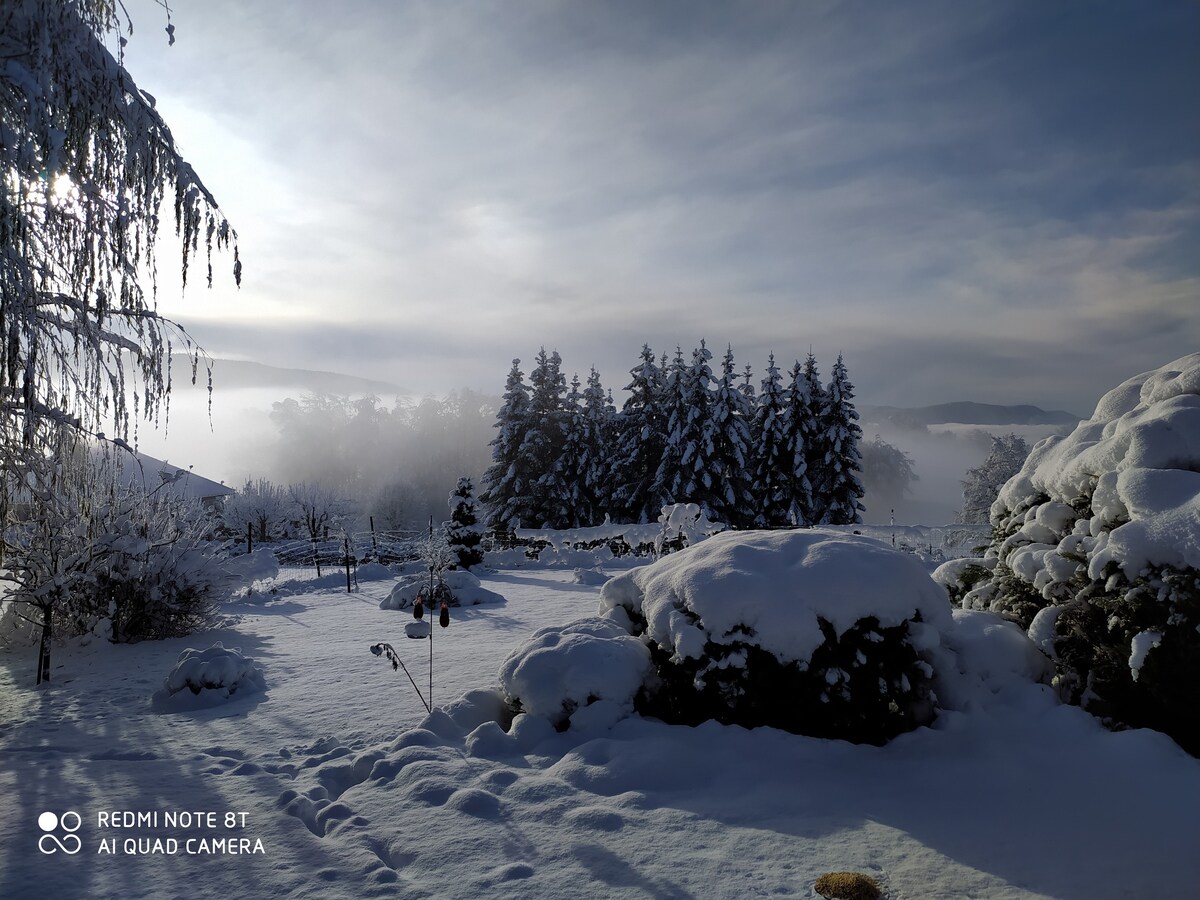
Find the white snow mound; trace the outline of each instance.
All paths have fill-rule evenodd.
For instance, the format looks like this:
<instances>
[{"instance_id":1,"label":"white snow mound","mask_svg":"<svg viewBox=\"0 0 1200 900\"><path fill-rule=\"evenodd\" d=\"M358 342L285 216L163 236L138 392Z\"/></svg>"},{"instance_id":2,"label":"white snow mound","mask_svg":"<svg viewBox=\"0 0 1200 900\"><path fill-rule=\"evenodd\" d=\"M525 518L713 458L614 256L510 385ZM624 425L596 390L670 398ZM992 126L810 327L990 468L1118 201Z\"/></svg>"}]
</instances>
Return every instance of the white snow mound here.
<instances>
[{"instance_id":1,"label":"white snow mound","mask_svg":"<svg viewBox=\"0 0 1200 900\"><path fill-rule=\"evenodd\" d=\"M503 603L504 599L502 595L482 587L478 577L466 570L450 570L442 573L442 579L450 591L454 599L450 605L471 606L495 603ZM402 577L380 604L381 609L390 610L411 609L417 594L425 596L428 601L430 579L427 573Z\"/></svg>"},{"instance_id":2,"label":"white snow mound","mask_svg":"<svg viewBox=\"0 0 1200 900\"><path fill-rule=\"evenodd\" d=\"M501 665L499 675L502 688L509 699L518 701L524 713L559 723L592 704L600 703L609 724L632 711L634 698L650 665L650 652L643 643L613 622L593 616L564 625L542 628L513 650Z\"/></svg>"},{"instance_id":3,"label":"white snow mound","mask_svg":"<svg viewBox=\"0 0 1200 900\"><path fill-rule=\"evenodd\" d=\"M266 682L261 668L235 648L224 648L220 641L203 650L188 648L181 652L174 667L153 699L156 706L173 705L204 706L266 690Z\"/></svg>"},{"instance_id":4,"label":"white snow mound","mask_svg":"<svg viewBox=\"0 0 1200 900\"><path fill-rule=\"evenodd\" d=\"M706 641L729 645L736 641L758 646L785 662L807 663L824 639L817 619L829 622L839 637L864 618L875 617L883 628L898 626L919 614L933 636L951 626L950 605L946 596L917 560L873 539L828 529L808 529L791 531L723 532L647 567L617 575L604 586L600 594L601 614L621 623L628 610L647 619L647 637L681 658L700 658Z\"/></svg>"}]
</instances>

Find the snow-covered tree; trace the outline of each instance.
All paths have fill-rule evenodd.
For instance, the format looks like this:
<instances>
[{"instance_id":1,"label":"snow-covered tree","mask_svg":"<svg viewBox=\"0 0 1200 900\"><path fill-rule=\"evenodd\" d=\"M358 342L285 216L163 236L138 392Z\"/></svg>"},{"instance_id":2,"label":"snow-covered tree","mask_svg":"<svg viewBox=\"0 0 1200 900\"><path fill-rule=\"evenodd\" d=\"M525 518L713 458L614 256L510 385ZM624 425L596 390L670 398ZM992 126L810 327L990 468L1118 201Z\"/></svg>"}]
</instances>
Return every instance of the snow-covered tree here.
<instances>
[{"instance_id":1,"label":"snow-covered tree","mask_svg":"<svg viewBox=\"0 0 1200 900\"><path fill-rule=\"evenodd\" d=\"M746 527L754 524L755 514L751 482L754 449L750 425L754 415L753 403L738 386L731 346L727 346L727 351L722 362L722 374L711 397L704 445L714 448L708 463L708 473L712 475L711 508L710 516L716 520L737 527Z\"/></svg>"},{"instance_id":2,"label":"snow-covered tree","mask_svg":"<svg viewBox=\"0 0 1200 900\"><path fill-rule=\"evenodd\" d=\"M834 365L820 418L820 427L816 444L820 458L821 468L818 480L814 484L814 495L820 508L819 524L845 525L861 522L860 512L864 509L860 501L865 492L860 478L861 456L858 447L862 432L857 423L858 415L853 404L853 386L849 380L841 354Z\"/></svg>"},{"instance_id":3,"label":"snow-covered tree","mask_svg":"<svg viewBox=\"0 0 1200 900\"><path fill-rule=\"evenodd\" d=\"M481 500L487 512L486 521L490 528L506 531L518 523L528 526L533 526L531 491L539 475L522 452L532 415L529 386L525 383L519 359L513 359L495 426L499 432L491 442L493 463L484 474Z\"/></svg>"},{"instance_id":4,"label":"snow-covered tree","mask_svg":"<svg viewBox=\"0 0 1200 900\"><path fill-rule=\"evenodd\" d=\"M979 467L969 469L963 482L963 506L958 516L958 521L964 523L984 523L988 521L991 507L1003 485L1020 470L1029 454L1029 447L1022 437L1011 433L1004 436L992 436L992 446L988 456Z\"/></svg>"},{"instance_id":5,"label":"snow-covered tree","mask_svg":"<svg viewBox=\"0 0 1200 900\"><path fill-rule=\"evenodd\" d=\"M154 108L153 98L138 88L122 64L122 6L105 0L19 0L5 4L0 39L4 75L0 80L0 169L5 183L0 195L0 448L6 474L17 475L44 452L54 425L93 432L114 426L117 439L125 440L141 417L156 422L165 405L171 383L170 356L176 342L193 350L193 378L199 360L182 329L156 312L153 276L147 289L141 273L154 270L160 233L159 210L167 193L173 194L184 284L198 254L211 284L211 251L234 243L236 237L213 198L177 150L170 130ZM104 45L107 37L116 38L117 57ZM234 274L240 281L240 266L234 246Z\"/></svg>"},{"instance_id":6,"label":"snow-covered tree","mask_svg":"<svg viewBox=\"0 0 1200 900\"><path fill-rule=\"evenodd\" d=\"M452 515L446 526L446 540L457 559L458 568L467 569L483 562L483 558L480 546L483 536L483 527L479 522L477 511L477 502L473 496L473 488L470 478L464 477L459 479L455 490L447 500Z\"/></svg>"},{"instance_id":7,"label":"snow-covered tree","mask_svg":"<svg viewBox=\"0 0 1200 900\"><path fill-rule=\"evenodd\" d=\"M0 193L0 509L11 514L20 498L25 523L35 532L73 521L72 529L86 527L87 517L71 519L79 499L57 495L72 480L56 454L74 439L68 433L114 431L113 442L124 448L142 420L157 423L166 408L171 386L171 352L180 344L190 352L193 381L201 358L181 327L156 312L155 293L161 206L172 195L184 285L198 256L212 284L211 251L232 246L234 279L241 281L235 234L207 189L181 155L151 96L139 89L123 65L124 6L104 0L12 0L0 12L0 173L4 186ZM31 565L36 548L6 528L6 564L20 568L23 588L45 599L41 610L44 656L38 670L48 675L53 619L70 604L69 592L55 573L71 553L91 553L80 544L59 547L57 561ZM28 580L44 576L49 580L37 586ZM112 38L116 57L105 44Z\"/></svg>"},{"instance_id":8,"label":"snow-covered tree","mask_svg":"<svg viewBox=\"0 0 1200 900\"><path fill-rule=\"evenodd\" d=\"M752 431L754 448L752 490L754 498L755 525L762 527L780 527L790 524L790 500L789 487L796 475L793 463L793 454L789 452L788 407L774 355L771 353L756 404Z\"/></svg>"},{"instance_id":9,"label":"snow-covered tree","mask_svg":"<svg viewBox=\"0 0 1200 900\"><path fill-rule=\"evenodd\" d=\"M625 387L629 395L615 424L611 466L612 497L611 504L615 518L628 522L648 523L656 520L667 499L656 489L655 476L664 454L667 420L663 369L656 363L654 353L648 345L643 345L640 364L629 370L633 380Z\"/></svg>"},{"instance_id":10,"label":"snow-covered tree","mask_svg":"<svg viewBox=\"0 0 1200 900\"><path fill-rule=\"evenodd\" d=\"M610 443L615 413L607 398L596 369L592 367L586 388L581 392L578 375L573 378L566 402L569 419L562 452L555 466L560 490L560 527L579 527L599 524L607 513L610 490L608 479L610 460Z\"/></svg>"},{"instance_id":11,"label":"snow-covered tree","mask_svg":"<svg viewBox=\"0 0 1200 900\"><path fill-rule=\"evenodd\" d=\"M668 503L696 503L713 519L715 511L717 484L714 474L715 449L710 425L713 377L709 363L711 354L702 340L700 348L694 349L690 364L685 363L680 349L668 372L664 392L667 412L667 437L662 458L655 479Z\"/></svg>"},{"instance_id":12,"label":"snow-covered tree","mask_svg":"<svg viewBox=\"0 0 1200 900\"><path fill-rule=\"evenodd\" d=\"M291 505L293 518L297 521L307 537L314 542L326 539L330 530L340 528L350 517L351 510L349 502L336 492L322 484L311 482L290 485L286 490Z\"/></svg>"},{"instance_id":13,"label":"snow-covered tree","mask_svg":"<svg viewBox=\"0 0 1200 900\"><path fill-rule=\"evenodd\" d=\"M250 528L255 541L262 542L282 538L289 522L290 501L284 488L264 478L248 479L243 487L235 494L227 498L221 511L221 519L227 532L239 538L244 537Z\"/></svg>"},{"instance_id":14,"label":"snow-covered tree","mask_svg":"<svg viewBox=\"0 0 1200 900\"><path fill-rule=\"evenodd\" d=\"M875 512L892 508L910 491L912 482L917 481L918 477L915 473L911 456L883 439L877 434L872 441L861 444L859 448L862 459L862 480L870 508Z\"/></svg>"},{"instance_id":15,"label":"snow-covered tree","mask_svg":"<svg viewBox=\"0 0 1200 900\"><path fill-rule=\"evenodd\" d=\"M790 380L786 395L785 424L784 428L786 439L782 452L785 468L782 489L788 511L787 518L791 525L811 525L819 521L819 511L816 506L813 479L819 471L817 439L820 429L820 412L825 403L825 391L820 382L815 358L810 351L803 366L796 360L790 372Z\"/></svg>"},{"instance_id":16,"label":"snow-covered tree","mask_svg":"<svg viewBox=\"0 0 1200 900\"><path fill-rule=\"evenodd\" d=\"M555 468L555 463L561 455L566 436L569 415L565 400L567 389L565 377L561 370L562 358L556 350L548 354L541 348L530 376L530 421L519 452L536 477L530 495L531 520L526 524L535 527L560 527L563 520L562 498L568 491Z\"/></svg>"}]
</instances>

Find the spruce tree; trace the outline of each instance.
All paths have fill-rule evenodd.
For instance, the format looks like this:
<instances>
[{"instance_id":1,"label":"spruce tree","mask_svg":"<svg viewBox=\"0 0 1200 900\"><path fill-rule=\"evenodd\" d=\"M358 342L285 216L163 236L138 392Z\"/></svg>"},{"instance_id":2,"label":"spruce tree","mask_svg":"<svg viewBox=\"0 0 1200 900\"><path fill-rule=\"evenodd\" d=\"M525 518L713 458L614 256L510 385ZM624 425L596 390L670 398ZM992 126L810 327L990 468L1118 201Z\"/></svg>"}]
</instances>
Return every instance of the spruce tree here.
<instances>
[{"instance_id":1,"label":"spruce tree","mask_svg":"<svg viewBox=\"0 0 1200 900\"><path fill-rule=\"evenodd\" d=\"M722 374L712 395L708 418L705 424L705 447L712 446L712 454L707 463L707 471L712 477L711 499L713 519L737 527L749 527L755 522L754 499L751 491L753 458L753 442L750 426L754 413L752 403L738 386L731 346L728 346L722 364Z\"/></svg>"},{"instance_id":2,"label":"spruce tree","mask_svg":"<svg viewBox=\"0 0 1200 900\"><path fill-rule=\"evenodd\" d=\"M717 500L718 481L714 476L716 451L711 423L712 388L711 354L702 340L700 348L694 349L690 366L684 363L679 351L668 376L667 401L669 405L667 445L656 478L667 503L693 502L697 504L712 518L716 519L716 507L725 505Z\"/></svg>"},{"instance_id":3,"label":"spruce tree","mask_svg":"<svg viewBox=\"0 0 1200 900\"><path fill-rule=\"evenodd\" d=\"M789 491L795 472L791 463L792 455L789 451L788 410L787 401L773 353L771 353L756 404L753 427L754 449L752 491L756 513L755 525L759 527L782 527L790 524L790 498Z\"/></svg>"},{"instance_id":4,"label":"spruce tree","mask_svg":"<svg viewBox=\"0 0 1200 900\"><path fill-rule=\"evenodd\" d=\"M562 527L562 496L565 491L555 467L565 442L569 412L565 404L566 382L561 369L562 359L556 350L547 355L543 346L536 359L536 365L530 375L530 422L520 452L535 476L530 495L531 518L528 527Z\"/></svg>"},{"instance_id":5,"label":"spruce tree","mask_svg":"<svg viewBox=\"0 0 1200 900\"><path fill-rule=\"evenodd\" d=\"M655 476L665 451L666 411L664 404L664 372L655 362L655 355L647 344L641 350L641 363L629 371L633 379L625 388L629 395L615 423L610 478L612 486L611 505L614 515L621 521L643 523L655 521L661 510L662 498L656 493Z\"/></svg>"},{"instance_id":6,"label":"spruce tree","mask_svg":"<svg viewBox=\"0 0 1200 900\"><path fill-rule=\"evenodd\" d=\"M483 529L479 522L477 514L477 502L473 496L473 487L470 477L463 477L458 480L455 491L447 499L452 515L446 526L447 542L456 559L459 568L466 569L482 563L483 559L481 544L483 536Z\"/></svg>"},{"instance_id":7,"label":"spruce tree","mask_svg":"<svg viewBox=\"0 0 1200 900\"><path fill-rule=\"evenodd\" d=\"M785 426L786 441L783 449L784 479L781 485L788 512L787 521L793 525L810 525L818 521L820 499L814 492L814 478L818 476L821 468L818 464L816 439L820 428L819 416L824 404L824 390L819 379L815 358L810 351L803 366L796 360L790 372L790 383L786 394Z\"/></svg>"},{"instance_id":8,"label":"spruce tree","mask_svg":"<svg viewBox=\"0 0 1200 900\"><path fill-rule=\"evenodd\" d=\"M817 492L822 499L823 507L819 520L820 524L843 525L859 523L864 508L860 501L865 492L861 480L861 456L858 447L863 432L857 423L858 415L853 404L853 386L849 380L841 354L834 366L820 419L821 428L818 439L818 446L822 455L822 479Z\"/></svg>"},{"instance_id":9,"label":"spruce tree","mask_svg":"<svg viewBox=\"0 0 1200 900\"><path fill-rule=\"evenodd\" d=\"M529 387L525 383L519 359L513 359L495 426L500 431L491 442L493 463L486 471L483 478L484 489L480 498L486 510L486 522L490 528L506 531L513 527L532 524L531 490L537 478L522 451L531 422L532 412Z\"/></svg>"},{"instance_id":10,"label":"spruce tree","mask_svg":"<svg viewBox=\"0 0 1200 900\"><path fill-rule=\"evenodd\" d=\"M583 451L580 458L580 469L583 510L579 516L583 525L599 525L609 510L611 499L611 484L609 473L615 430L616 412L612 404L611 395L603 388L598 371L592 366L583 396L583 409L578 427L582 434L580 445Z\"/></svg>"}]
</instances>

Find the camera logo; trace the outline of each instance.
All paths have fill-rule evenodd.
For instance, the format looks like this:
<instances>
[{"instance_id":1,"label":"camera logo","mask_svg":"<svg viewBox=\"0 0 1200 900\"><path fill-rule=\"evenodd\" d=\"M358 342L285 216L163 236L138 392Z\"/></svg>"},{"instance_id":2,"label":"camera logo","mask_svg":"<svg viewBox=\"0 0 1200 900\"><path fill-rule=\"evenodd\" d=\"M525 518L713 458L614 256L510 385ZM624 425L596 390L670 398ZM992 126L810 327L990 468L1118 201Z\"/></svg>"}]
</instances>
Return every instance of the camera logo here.
<instances>
[{"instance_id":1,"label":"camera logo","mask_svg":"<svg viewBox=\"0 0 1200 900\"><path fill-rule=\"evenodd\" d=\"M50 855L60 851L69 855L77 854L81 849L83 843L74 832L78 831L82 823L81 816L75 811L66 811L60 816L47 810L38 816L38 825L43 833L40 837L38 843L39 850L44 854ZM60 826L65 835L61 838L56 833Z\"/></svg>"}]
</instances>

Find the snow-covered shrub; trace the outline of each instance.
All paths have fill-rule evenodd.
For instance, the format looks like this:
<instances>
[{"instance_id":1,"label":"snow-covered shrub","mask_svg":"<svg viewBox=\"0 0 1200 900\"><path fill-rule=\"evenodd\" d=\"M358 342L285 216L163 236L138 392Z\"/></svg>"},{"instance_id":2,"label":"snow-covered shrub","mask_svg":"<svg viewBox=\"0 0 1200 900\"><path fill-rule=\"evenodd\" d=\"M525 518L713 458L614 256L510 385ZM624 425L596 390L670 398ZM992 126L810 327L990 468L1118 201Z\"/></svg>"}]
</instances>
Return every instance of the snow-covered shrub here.
<instances>
[{"instance_id":1,"label":"snow-covered shrub","mask_svg":"<svg viewBox=\"0 0 1200 900\"><path fill-rule=\"evenodd\" d=\"M440 604L444 600L451 606L470 606L503 602L503 596L482 587L480 580L473 574L464 570L450 570L442 573L440 580L435 579L432 599ZM392 610L410 609L418 595L424 597L427 603L430 599L430 576L426 573L402 577L380 604L380 608Z\"/></svg>"},{"instance_id":2,"label":"snow-covered shrub","mask_svg":"<svg viewBox=\"0 0 1200 900\"><path fill-rule=\"evenodd\" d=\"M960 605L967 594L989 580L995 567L995 558L960 557L941 564L933 573L933 580L943 587L955 605Z\"/></svg>"},{"instance_id":3,"label":"snow-covered shrub","mask_svg":"<svg viewBox=\"0 0 1200 900\"><path fill-rule=\"evenodd\" d=\"M750 727L767 725L803 734L879 744L933 719L936 700L933 690L934 671L929 661L951 619L949 603L918 561L870 538L823 529L778 532L726 532L648 566L616 576L601 589L601 614L648 643L654 670L636 699L639 711L674 723L694 724L707 719Z\"/></svg>"},{"instance_id":4,"label":"snow-covered shrub","mask_svg":"<svg viewBox=\"0 0 1200 900\"><path fill-rule=\"evenodd\" d=\"M1091 419L1080 423L1070 436L1046 438L1035 447L1020 472L1005 484L991 510L994 539L986 554L994 574L961 597L963 607L996 611L1021 624L1058 664L1056 683L1065 698L1099 714L1132 725L1153 727L1168 733L1193 754L1200 751L1200 352L1128 380L1102 397Z\"/></svg>"},{"instance_id":5,"label":"snow-covered shrub","mask_svg":"<svg viewBox=\"0 0 1200 900\"><path fill-rule=\"evenodd\" d=\"M193 695L214 700L222 700L267 690L262 669L235 648L224 648L220 641L203 650L188 648L181 652L175 666L165 679L154 699L158 705L178 694L189 692Z\"/></svg>"},{"instance_id":6,"label":"snow-covered shrub","mask_svg":"<svg viewBox=\"0 0 1200 900\"><path fill-rule=\"evenodd\" d=\"M594 617L559 626L541 628L511 652L501 666L499 676L503 690L516 711L548 719L562 731L572 725L577 728L610 725L634 709L634 700L650 667L650 654L645 645L614 622Z\"/></svg>"},{"instance_id":7,"label":"snow-covered shrub","mask_svg":"<svg viewBox=\"0 0 1200 900\"><path fill-rule=\"evenodd\" d=\"M464 570L477 565L484 561L480 545L486 528L479 522L477 502L473 496L473 488L470 478L464 477L458 480L455 491L450 495L447 502L451 512L451 520L445 525L447 542L456 558L456 565Z\"/></svg>"}]
</instances>

